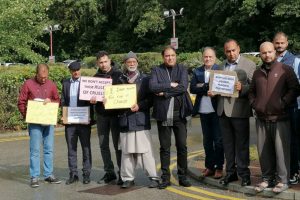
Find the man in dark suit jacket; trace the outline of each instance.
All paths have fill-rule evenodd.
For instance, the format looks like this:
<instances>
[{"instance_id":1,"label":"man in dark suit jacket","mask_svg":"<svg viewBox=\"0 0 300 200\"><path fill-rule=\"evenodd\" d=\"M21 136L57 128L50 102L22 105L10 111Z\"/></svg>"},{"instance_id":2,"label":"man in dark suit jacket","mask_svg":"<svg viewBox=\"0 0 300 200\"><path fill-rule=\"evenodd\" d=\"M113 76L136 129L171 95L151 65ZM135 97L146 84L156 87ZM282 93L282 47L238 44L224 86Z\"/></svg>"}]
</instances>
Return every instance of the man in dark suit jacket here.
<instances>
[{"instance_id":1,"label":"man in dark suit jacket","mask_svg":"<svg viewBox=\"0 0 300 200\"><path fill-rule=\"evenodd\" d=\"M187 137L186 122L186 117L191 115L192 105L190 98L187 92L188 84L188 76L187 69L182 65L176 64L176 52L174 48L170 46L166 46L162 52L164 63L152 69L149 87L151 91L155 94L153 105L153 116L157 121L158 130L160 145L160 158L161 160L162 182L159 186L159 189L164 189L170 185L170 169L169 171L170 159L171 135L173 129L173 131L175 136L177 152L177 156L179 185L186 187L192 186L187 179L187 148L186 141Z\"/></svg>"},{"instance_id":2,"label":"man in dark suit jacket","mask_svg":"<svg viewBox=\"0 0 300 200\"><path fill-rule=\"evenodd\" d=\"M253 73L255 71L256 67L255 63L248 59L240 55L240 48L236 40L230 39L225 42L224 47L224 52L227 58L222 65L223 70L232 71L237 71L238 81L236 85L236 90L239 91L239 98L227 97L219 97L217 112L220 117L220 124L223 137L223 143L226 162L226 176L219 182L223 185L226 185L230 182L238 180L237 173L242 179L241 185L246 186L251 184L250 180L249 159L249 136L250 132L249 123L249 118L252 114L248 98L249 84L251 82Z\"/></svg>"},{"instance_id":3,"label":"man in dark suit jacket","mask_svg":"<svg viewBox=\"0 0 300 200\"><path fill-rule=\"evenodd\" d=\"M214 49L210 47L206 47L203 51L203 66L198 67L193 71L193 75L191 81L190 88L190 92L197 95L196 98L193 110L194 115L200 114L200 118L203 136L203 144L205 152L205 169L203 172L204 177L210 176L214 176L215 179L219 179L223 176L223 172L224 156L223 145L219 122L219 118L216 112L217 108L217 97L210 97L209 90L209 77L210 73L209 70L219 70L220 67L215 63L216 59L216 54Z\"/></svg>"},{"instance_id":4,"label":"man in dark suit jacket","mask_svg":"<svg viewBox=\"0 0 300 200\"><path fill-rule=\"evenodd\" d=\"M92 159L90 142L91 130L92 119L89 124L65 124L65 136L67 144L68 150L68 158L69 174L69 178L66 182L67 185L77 182L79 180L78 176L77 165L77 142L79 138L81 144L83 157L83 184L87 184L90 183L90 176L92 164ZM72 107L90 107L90 118L93 119L93 110L91 105L89 101L79 100L80 75L81 77L80 68L81 68L80 63L75 61L69 65L69 69L72 77L63 81L63 85L61 101L61 106Z\"/></svg>"}]
</instances>

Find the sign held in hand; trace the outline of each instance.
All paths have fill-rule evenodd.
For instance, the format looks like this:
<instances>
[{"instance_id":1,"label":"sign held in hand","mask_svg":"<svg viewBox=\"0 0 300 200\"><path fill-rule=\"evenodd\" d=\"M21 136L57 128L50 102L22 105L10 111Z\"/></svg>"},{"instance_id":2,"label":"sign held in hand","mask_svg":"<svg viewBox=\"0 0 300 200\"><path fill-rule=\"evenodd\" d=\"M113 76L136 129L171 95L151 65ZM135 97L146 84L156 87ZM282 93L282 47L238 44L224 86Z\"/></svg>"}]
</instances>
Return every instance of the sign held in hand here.
<instances>
[{"instance_id":1,"label":"sign held in hand","mask_svg":"<svg viewBox=\"0 0 300 200\"><path fill-rule=\"evenodd\" d=\"M116 85L106 86L105 89L105 98L106 100L105 105L105 109L114 109L127 108L131 108L137 101L137 97L136 84L124 84L120 85Z\"/></svg>"},{"instance_id":2,"label":"sign held in hand","mask_svg":"<svg viewBox=\"0 0 300 200\"><path fill-rule=\"evenodd\" d=\"M79 99L81 100L85 100L90 101L90 99L94 96L96 97L96 101L103 101L104 89L104 87L108 85L112 85L112 79L107 78L89 77L82 76L80 80L80 84Z\"/></svg>"}]
</instances>

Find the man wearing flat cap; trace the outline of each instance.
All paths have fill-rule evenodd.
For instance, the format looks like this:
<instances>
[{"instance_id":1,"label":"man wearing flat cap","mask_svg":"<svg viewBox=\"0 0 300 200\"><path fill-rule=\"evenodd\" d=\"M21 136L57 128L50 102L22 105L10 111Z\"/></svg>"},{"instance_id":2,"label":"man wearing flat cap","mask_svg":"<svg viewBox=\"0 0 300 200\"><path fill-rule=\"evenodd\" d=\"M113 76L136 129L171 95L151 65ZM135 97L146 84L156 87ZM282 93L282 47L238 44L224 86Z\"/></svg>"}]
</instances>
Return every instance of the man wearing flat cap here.
<instances>
[{"instance_id":1,"label":"man wearing flat cap","mask_svg":"<svg viewBox=\"0 0 300 200\"><path fill-rule=\"evenodd\" d=\"M150 118L150 108L152 105L152 95L149 89L149 77L138 70L138 60L136 55L134 52L130 51L124 58L125 69L123 74L120 78L120 81L124 84L136 84L137 90L137 103L130 108L120 110L119 118L120 132L120 146L122 151L121 162L121 173L120 173L123 183L121 187L124 188L128 188L134 184L135 172L136 165L140 165L145 170L150 180L149 188L157 188L159 181L156 170L155 161L153 153L151 135L150 131L151 127Z\"/></svg>"},{"instance_id":2,"label":"man wearing flat cap","mask_svg":"<svg viewBox=\"0 0 300 200\"><path fill-rule=\"evenodd\" d=\"M65 124L65 136L67 144L68 150L69 179L66 182L67 185L77 182L79 179L77 167L77 143L79 138L82 149L83 167L83 184L87 184L90 183L90 176L92 164L91 148L90 144L91 128L92 120L90 120L90 123L86 124ZM61 106L70 107L90 107L90 113L91 119L93 118L93 110L89 101L79 100L80 78L81 74L80 70L81 66L80 62L75 61L71 63L68 67L71 75L71 78L64 80L63 83L62 93L61 100Z\"/></svg>"}]
</instances>

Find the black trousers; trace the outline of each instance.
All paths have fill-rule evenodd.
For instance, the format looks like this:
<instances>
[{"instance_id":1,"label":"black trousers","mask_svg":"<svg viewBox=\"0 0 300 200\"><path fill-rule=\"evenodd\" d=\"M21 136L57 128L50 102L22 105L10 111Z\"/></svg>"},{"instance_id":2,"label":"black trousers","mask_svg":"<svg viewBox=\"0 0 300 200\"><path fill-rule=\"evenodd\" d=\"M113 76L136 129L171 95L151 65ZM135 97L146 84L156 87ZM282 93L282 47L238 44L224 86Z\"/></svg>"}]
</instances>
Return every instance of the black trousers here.
<instances>
[{"instance_id":1,"label":"black trousers","mask_svg":"<svg viewBox=\"0 0 300 200\"><path fill-rule=\"evenodd\" d=\"M249 165L250 161L249 156L249 131L250 133L249 126L249 118L234 118L223 115L220 118L220 125L222 134L223 144L226 162L226 173L229 175L233 174L237 172L240 177L244 178L244 177L248 178L250 175Z\"/></svg>"},{"instance_id":2,"label":"black trousers","mask_svg":"<svg viewBox=\"0 0 300 200\"><path fill-rule=\"evenodd\" d=\"M175 138L177 153L177 164L178 172L177 170L178 178L180 179L184 179L186 178L187 170L187 147L186 142L187 136L186 121L185 119L181 119L178 117L174 116L173 122L173 126L162 126L162 122L161 121L157 121L158 130L160 145L160 152L161 168L162 174L161 178L164 180L170 180L170 172L169 168L170 162L170 156L171 138L172 130L173 130Z\"/></svg>"},{"instance_id":3,"label":"black trousers","mask_svg":"<svg viewBox=\"0 0 300 200\"><path fill-rule=\"evenodd\" d=\"M82 150L82 156L83 160L82 163L83 167L82 171L84 176L90 176L92 164L91 146L90 144L91 130L91 126L89 125L77 125L73 124L75 125L66 125L65 128L65 136L67 144L68 150L68 163L70 174L70 176L78 175L77 164L77 147L78 137L80 142Z\"/></svg>"},{"instance_id":4,"label":"black trousers","mask_svg":"<svg viewBox=\"0 0 300 200\"><path fill-rule=\"evenodd\" d=\"M120 172L121 166L121 150L118 150L118 145L120 134L120 130L119 126L118 117L116 116L106 116L97 114L97 129L99 141L99 144L103 161L104 165L104 169L106 173L115 173L114 170L114 165L111 158L111 154L109 144L109 136L110 130L112 135L113 145L115 150L117 163Z\"/></svg>"},{"instance_id":5,"label":"black trousers","mask_svg":"<svg viewBox=\"0 0 300 200\"><path fill-rule=\"evenodd\" d=\"M299 164L300 158L299 160L300 153L299 155L300 135L300 123L299 125L300 119L300 109L299 111L297 107L291 107L293 108L289 108L288 113L289 113L291 132L291 137L290 142L291 140L290 151L290 175L293 176L295 175L293 174L299 174Z\"/></svg>"},{"instance_id":6,"label":"black trousers","mask_svg":"<svg viewBox=\"0 0 300 200\"><path fill-rule=\"evenodd\" d=\"M200 113L200 117L203 136L203 144L205 152L205 167L208 169L213 170L217 169L218 170L223 170L224 158L224 154L222 136L220 128L219 119L219 118L215 112L211 113L205 114Z\"/></svg>"}]
</instances>

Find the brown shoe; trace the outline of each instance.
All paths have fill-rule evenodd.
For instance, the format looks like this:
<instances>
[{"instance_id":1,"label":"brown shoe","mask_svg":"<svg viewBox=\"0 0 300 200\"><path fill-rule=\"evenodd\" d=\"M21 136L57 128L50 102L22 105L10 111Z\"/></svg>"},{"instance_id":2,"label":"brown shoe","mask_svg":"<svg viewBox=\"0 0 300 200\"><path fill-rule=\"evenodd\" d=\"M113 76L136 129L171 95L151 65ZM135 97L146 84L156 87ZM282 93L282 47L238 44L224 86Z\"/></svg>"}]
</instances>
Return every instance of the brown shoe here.
<instances>
[{"instance_id":1,"label":"brown shoe","mask_svg":"<svg viewBox=\"0 0 300 200\"><path fill-rule=\"evenodd\" d=\"M219 179L223 177L223 170L216 170L214 174L214 178L213 176L214 179Z\"/></svg>"},{"instance_id":2,"label":"brown shoe","mask_svg":"<svg viewBox=\"0 0 300 200\"><path fill-rule=\"evenodd\" d=\"M212 176L215 174L214 171L207 168L205 169L204 169L202 173L203 177L207 177Z\"/></svg>"}]
</instances>

